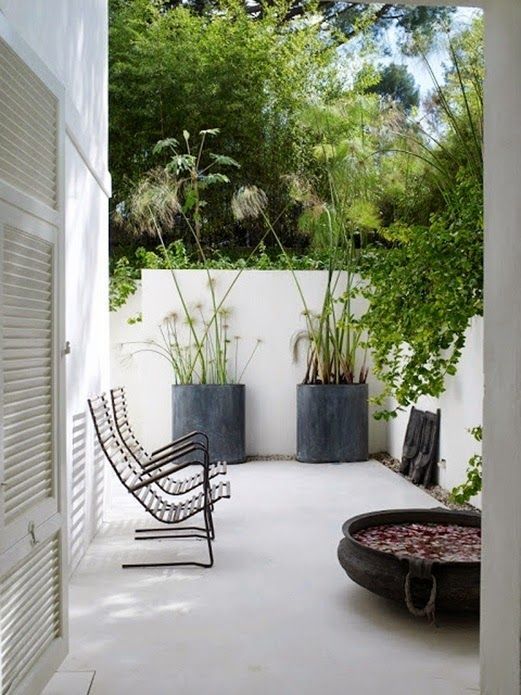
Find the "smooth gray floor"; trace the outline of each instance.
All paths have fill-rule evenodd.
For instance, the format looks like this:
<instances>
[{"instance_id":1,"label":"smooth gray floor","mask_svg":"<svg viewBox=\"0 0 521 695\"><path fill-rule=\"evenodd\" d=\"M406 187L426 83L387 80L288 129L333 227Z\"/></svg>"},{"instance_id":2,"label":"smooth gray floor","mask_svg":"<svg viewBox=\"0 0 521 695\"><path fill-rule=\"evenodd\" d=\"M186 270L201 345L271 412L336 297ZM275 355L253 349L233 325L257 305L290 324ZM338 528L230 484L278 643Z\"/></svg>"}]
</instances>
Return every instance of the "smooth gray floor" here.
<instances>
[{"instance_id":1,"label":"smooth gray floor","mask_svg":"<svg viewBox=\"0 0 521 695\"><path fill-rule=\"evenodd\" d=\"M336 550L343 520L355 514L385 508L437 506L434 500L376 462L314 465L282 461L256 462L229 468L233 499L220 502L216 509L216 564L212 570L121 570L122 560L185 558L203 552L203 545L194 541L132 543L131 533L140 515L123 491L107 514L112 520L91 546L71 582L71 650L62 670L96 672L90 695L196 695L459 695L478 692L478 621L441 617L437 628L409 615L403 608L378 598L351 582L337 563Z\"/></svg>"}]
</instances>

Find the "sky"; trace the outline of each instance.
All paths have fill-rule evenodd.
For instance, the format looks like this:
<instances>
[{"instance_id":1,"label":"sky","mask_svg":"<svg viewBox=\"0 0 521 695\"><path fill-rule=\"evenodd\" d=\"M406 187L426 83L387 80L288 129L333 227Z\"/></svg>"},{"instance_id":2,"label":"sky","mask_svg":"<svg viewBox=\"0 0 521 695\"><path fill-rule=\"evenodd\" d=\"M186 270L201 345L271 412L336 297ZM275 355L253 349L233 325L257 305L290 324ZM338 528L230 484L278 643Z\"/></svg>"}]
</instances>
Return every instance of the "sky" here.
<instances>
[{"instance_id":1,"label":"sky","mask_svg":"<svg viewBox=\"0 0 521 695\"><path fill-rule=\"evenodd\" d=\"M407 64L409 70L413 75L420 89L421 98L424 98L433 88L433 82L425 63L421 57L413 58L404 57L392 36L392 32L388 32L389 47L391 52L390 56L382 59L383 64L394 62L399 64L403 63ZM442 82L444 73L444 63L447 59L447 51L442 45L429 56L429 62L437 80ZM458 8L454 21L454 30L461 29L470 24L475 16L482 12L481 10L470 8Z\"/></svg>"},{"instance_id":2,"label":"sky","mask_svg":"<svg viewBox=\"0 0 521 695\"><path fill-rule=\"evenodd\" d=\"M420 89L420 96L422 100L432 91L434 87L432 78L423 59L419 57L410 57L404 56L399 47L395 31L392 27L384 35L382 48L371 56L372 62L383 65L392 63L405 64L414 77ZM358 53L356 42L351 41L339 49L340 61L338 66L340 71L344 72L346 84L349 84L368 56L363 57ZM444 79L444 64L448 58L447 47L441 41L439 46L429 54L429 63L438 81L442 83ZM458 8L453 21L455 30L463 28L471 23L473 19L482 10L471 8Z\"/></svg>"}]
</instances>

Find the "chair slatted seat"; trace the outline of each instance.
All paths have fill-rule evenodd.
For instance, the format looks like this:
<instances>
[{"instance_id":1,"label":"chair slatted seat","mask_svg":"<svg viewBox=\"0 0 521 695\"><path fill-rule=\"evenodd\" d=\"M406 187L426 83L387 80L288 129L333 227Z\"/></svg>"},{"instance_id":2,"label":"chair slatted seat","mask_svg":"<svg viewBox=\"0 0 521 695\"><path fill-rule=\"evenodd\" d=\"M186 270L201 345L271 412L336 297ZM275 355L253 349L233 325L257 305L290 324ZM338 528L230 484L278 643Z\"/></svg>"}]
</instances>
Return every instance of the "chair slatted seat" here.
<instances>
[{"instance_id":1,"label":"chair slatted seat","mask_svg":"<svg viewBox=\"0 0 521 695\"><path fill-rule=\"evenodd\" d=\"M151 453L147 452L137 438L129 420L127 403L125 391L123 387L111 389L111 399L115 425L122 443L137 463L145 469L159 461L162 455L167 455L169 451L183 446L186 442L195 441L201 441L207 448L208 440L205 434L197 431L191 432L184 436ZM170 495L182 495L202 485L204 477L202 472L198 472L182 480L167 478L158 482L158 486L166 493ZM227 473L227 467L225 462L217 462L210 465L209 474L210 479Z\"/></svg>"},{"instance_id":2,"label":"chair slatted seat","mask_svg":"<svg viewBox=\"0 0 521 695\"><path fill-rule=\"evenodd\" d=\"M170 451L146 469L131 455L121 440L113 418L111 408L105 394L88 400L90 411L99 443L109 463L124 486L155 520L166 525L160 528L135 530L148 535L139 536L139 540L162 538L202 538L207 541L209 562L126 563L122 567L164 567L187 566L209 567L213 565L212 541L215 536L212 515L213 505L221 499L230 498L230 483L226 481L210 484L208 452L203 445L193 442L179 450ZM203 471L198 474L203 479L198 492L182 499L177 499L166 496L159 484L191 466L199 466ZM201 513L204 520L204 527L171 527ZM186 483L185 490L191 492L190 481L197 476L192 475L178 484ZM184 535L163 535L180 530ZM194 459L187 462L183 460L188 453ZM198 533L183 533L186 531L197 531Z\"/></svg>"}]
</instances>

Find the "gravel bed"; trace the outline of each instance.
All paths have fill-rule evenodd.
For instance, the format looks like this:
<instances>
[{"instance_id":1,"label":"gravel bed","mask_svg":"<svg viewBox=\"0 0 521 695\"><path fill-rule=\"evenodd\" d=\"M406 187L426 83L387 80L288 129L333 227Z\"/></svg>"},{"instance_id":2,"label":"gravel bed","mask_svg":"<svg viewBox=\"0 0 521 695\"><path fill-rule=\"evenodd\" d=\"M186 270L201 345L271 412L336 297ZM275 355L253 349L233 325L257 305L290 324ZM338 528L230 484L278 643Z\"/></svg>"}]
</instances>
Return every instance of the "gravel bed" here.
<instances>
[{"instance_id":1,"label":"gravel bed","mask_svg":"<svg viewBox=\"0 0 521 695\"><path fill-rule=\"evenodd\" d=\"M453 501L450 497L450 492L438 485L426 487L421 485L417 486L422 489L436 500L445 506L450 509L456 510L480 512L479 509L470 504L460 504ZM386 452L379 452L369 456L378 461L391 470L405 479L412 485L413 483L399 472L400 462L391 456Z\"/></svg>"},{"instance_id":2,"label":"gravel bed","mask_svg":"<svg viewBox=\"0 0 521 695\"><path fill-rule=\"evenodd\" d=\"M245 459L248 461L294 461L296 456L288 455L278 455L257 455L249 456Z\"/></svg>"}]
</instances>

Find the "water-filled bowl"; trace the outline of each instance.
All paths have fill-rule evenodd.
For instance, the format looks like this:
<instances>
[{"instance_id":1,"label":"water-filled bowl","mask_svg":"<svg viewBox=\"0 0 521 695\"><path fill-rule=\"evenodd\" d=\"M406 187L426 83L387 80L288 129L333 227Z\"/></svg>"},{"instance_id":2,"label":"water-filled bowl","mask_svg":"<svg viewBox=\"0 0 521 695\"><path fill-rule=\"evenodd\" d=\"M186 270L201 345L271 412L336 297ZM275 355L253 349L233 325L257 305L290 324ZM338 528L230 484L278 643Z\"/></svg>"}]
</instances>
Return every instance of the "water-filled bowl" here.
<instances>
[{"instance_id":1,"label":"water-filled bowl","mask_svg":"<svg viewBox=\"0 0 521 695\"><path fill-rule=\"evenodd\" d=\"M448 561L438 560L426 561L400 551L396 554L388 549L384 551L361 542L355 537L362 531L381 526L410 524L456 526L481 528L481 519L478 513L454 511L439 509L405 509L380 511L357 516L347 520L342 527L344 535L338 546L338 558L341 565L352 580L372 592L386 598L406 604L410 610L418 615L429 614L424 609L429 606L437 611L465 613L477 613L479 609L480 583L480 561L452 560Z\"/></svg>"}]
</instances>

